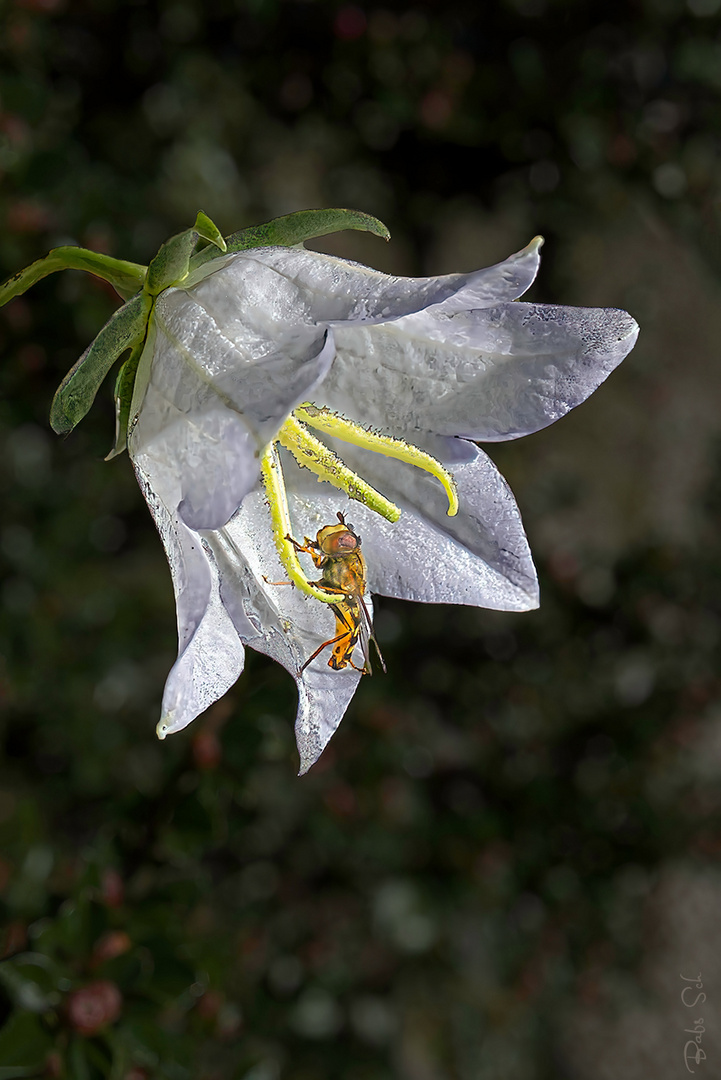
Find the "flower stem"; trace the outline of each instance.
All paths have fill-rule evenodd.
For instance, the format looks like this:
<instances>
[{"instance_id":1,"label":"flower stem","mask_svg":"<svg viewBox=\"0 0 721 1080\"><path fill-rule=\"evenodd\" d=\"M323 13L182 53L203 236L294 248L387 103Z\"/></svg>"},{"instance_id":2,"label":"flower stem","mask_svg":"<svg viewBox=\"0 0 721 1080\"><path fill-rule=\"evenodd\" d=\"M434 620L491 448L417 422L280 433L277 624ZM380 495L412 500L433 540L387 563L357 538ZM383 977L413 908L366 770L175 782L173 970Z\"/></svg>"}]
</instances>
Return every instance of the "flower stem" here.
<instances>
[{"instance_id":1,"label":"flower stem","mask_svg":"<svg viewBox=\"0 0 721 1080\"><path fill-rule=\"evenodd\" d=\"M79 247L71 246L63 246L51 250L48 255L20 271L0 286L0 307L16 296L21 295L42 278L52 273L66 269L76 269L89 272L109 282L123 299L129 299L143 287L147 270L145 266L118 259Z\"/></svg>"}]
</instances>

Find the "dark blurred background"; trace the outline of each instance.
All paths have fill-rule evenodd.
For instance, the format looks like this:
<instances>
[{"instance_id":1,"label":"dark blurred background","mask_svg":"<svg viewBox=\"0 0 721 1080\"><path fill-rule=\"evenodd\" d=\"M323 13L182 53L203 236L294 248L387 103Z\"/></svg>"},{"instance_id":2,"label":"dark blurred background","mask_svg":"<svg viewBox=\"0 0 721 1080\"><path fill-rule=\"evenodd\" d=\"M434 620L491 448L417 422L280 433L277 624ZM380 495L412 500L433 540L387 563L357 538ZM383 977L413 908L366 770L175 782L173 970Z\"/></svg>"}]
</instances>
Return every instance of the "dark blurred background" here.
<instances>
[{"instance_id":1,"label":"dark blurred background","mask_svg":"<svg viewBox=\"0 0 721 1080\"><path fill-rule=\"evenodd\" d=\"M111 289L73 272L49 279L0 313L1 764L0 769L0 1078L40 1076L80 1080L591 1080L684 1077L687 1031L702 1016L701 1057L687 1059L700 1077L721 1069L721 589L720 144L721 0L508 0L346 5L318 0L137 0L5 0L0 6L0 276L5 277L60 243L78 243L144 263L202 207L227 232L306 206L355 206L383 218L394 235L390 245L364 234L341 234L317 246L399 273L468 271L506 257L541 231L548 239L534 300L628 308L644 328L637 349L592 400L554 428L491 452L517 494L542 579L542 609L524 616L380 601L376 625L390 674L365 680L329 749L307 778L296 779L294 683L277 665L252 654L239 684L200 721L161 745L153 735L164 681L176 652L170 573L126 457L104 463L114 433L110 384L76 433L58 440L46 422L53 389L117 304Z\"/></svg>"}]
</instances>

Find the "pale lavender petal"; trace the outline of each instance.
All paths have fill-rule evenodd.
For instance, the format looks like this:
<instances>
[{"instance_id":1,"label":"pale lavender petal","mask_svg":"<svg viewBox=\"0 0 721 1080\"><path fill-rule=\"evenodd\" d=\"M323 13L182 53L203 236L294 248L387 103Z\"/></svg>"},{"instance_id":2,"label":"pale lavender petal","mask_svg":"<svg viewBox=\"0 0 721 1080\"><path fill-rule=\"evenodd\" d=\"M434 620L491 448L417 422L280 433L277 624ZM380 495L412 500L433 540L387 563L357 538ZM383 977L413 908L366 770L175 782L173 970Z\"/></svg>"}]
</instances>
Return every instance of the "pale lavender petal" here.
<instances>
[{"instance_id":1,"label":"pale lavender petal","mask_svg":"<svg viewBox=\"0 0 721 1080\"><path fill-rule=\"evenodd\" d=\"M169 290L157 303L151 333L141 361L133 409L138 417L128 441L132 457L141 452L153 458L165 472L174 472L177 501L165 500L193 530L219 528L227 522L259 478L259 452L281 425L291 408L308 395L327 371L335 351L330 331L313 326L297 328L287 333L282 344L254 340L243 344L244 352L229 341L199 305L181 290Z\"/></svg>"},{"instance_id":2,"label":"pale lavender petal","mask_svg":"<svg viewBox=\"0 0 721 1080\"><path fill-rule=\"evenodd\" d=\"M322 380L331 365L335 349L327 328L305 319L302 308L294 312L292 304L275 314L271 296L263 306L254 306L247 297L234 298L227 290L232 284L216 275L198 285L192 294L182 289L170 289L159 298L153 317L151 383L179 412L190 417L212 400L242 415L260 446L265 445L291 410Z\"/></svg>"},{"instance_id":3,"label":"pale lavender petal","mask_svg":"<svg viewBox=\"0 0 721 1080\"><path fill-rule=\"evenodd\" d=\"M185 647L197 628L208 606L211 590L211 577L208 561L197 536L168 509L168 505L177 504L180 494L177 472L164 457L158 459L143 451L133 456L133 464L139 485L148 505L165 550L171 573L176 603L179 644L180 652Z\"/></svg>"},{"instance_id":4,"label":"pale lavender petal","mask_svg":"<svg viewBox=\"0 0 721 1080\"><path fill-rule=\"evenodd\" d=\"M220 599L218 571L211 552L204 546L200 537L169 511L158 492L167 478L162 469L154 470L154 462L141 454L134 462L137 477L157 527L168 558L176 600L179 646L179 656L168 677L163 699L162 717L158 727L159 737L181 730L225 693L243 670L244 650L236 629Z\"/></svg>"},{"instance_id":5,"label":"pale lavender petal","mask_svg":"<svg viewBox=\"0 0 721 1080\"><path fill-rule=\"evenodd\" d=\"M356 690L361 677L360 673L349 667L340 672L328 668L326 662L319 669L317 661L315 670L308 669L301 678L296 678L299 698L298 709L295 725L295 736L300 758L299 775L304 775L319 758L337 729Z\"/></svg>"},{"instance_id":6,"label":"pale lavender petal","mask_svg":"<svg viewBox=\"0 0 721 1080\"><path fill-rule=\"evenodd\" d=\"M211 553L206 549L211 576L211 593L204 615L191 639L181 652L167 679L163 697L161 720L157 728L159 739L180 731L214 703L236 682L244 667L244 649L235 626L221 599L218 571Z\"/></svg>"},{"instance_id":7,"label":"pale lavender petal","mask_svg":"<svg viewBox=\"0 0 721 1080\"><path fill-rule=\"evenodd\" d=\"M236 413L211 400L195 412L192 419L172 408L151 383L147 390L143 408L129 440L131 459L141 463L154 489L172 513L179 513L186 526L192 528L221 526L233 514L245 495L257 482L259 471L257 442L242 418Z\"/></svg>"},{"instance_id":8,"label":"pale lavender petal","mask_svg":"<svg viewBox=\"0 0 721 1080\"><path fill-rule=\"evenodd\" d=\"M490 307L516 300L528 290L535 279L540 265L540 249L544 241L542 237L536 236L527 247L512 255L502 262L467 275L458 275L467 278L460 288L436 306L434 310L442 310L445 315L458 311Z\"/></svg>"},{"instance_id":9,"label":"pale lavender petal","mask_svg":"<svg viewBox=\"0 0 721 1080\"><path fill-rule=\"evenodd\" d=\"M241 418L221 405L212 405L194 415L192 423L178 421L179 434L186 437L175 440L178 447L178 467L181 474L182 498L178 506L178 515L193 530L221 527L228 521L258 478L257 444ZM167 430L169 437L173 432L172 428Z\"/></svg>"},{"instance_id":10,"label":"pale lavender petal","mask_svg":"<svg viewBox=\"0 0 721 1080\"><path fill-rule=\"evenodd\" d=\"M517 303L460 316L461 325L455 329L456 317L452 319L444 349L452 349L468 337L471 348L479 350L484 367L475 379L464 380L453 404L448 395L432 409L432 429L438 433L459 435L485 441L502 441L517 438L548 426L586 400L621 362L635 345L640 328L627 312L616 309L596 309Z\"/></svg>"},{"instance_id":11,"label":"pale lavender petal","mask_svg":"<svg viewBox=\"0 0 721 1080\"><path fill-rule=\"evenodd\" d=\"M392 525L359 503L352 502L327 483L317 484L310 475L287 458L283 459L287 485L317 506L315 520L332 521L338 509L345 513L362 537L371 591L385 595L424 602L466 604L501 610L530 610L538 605L537 577L518 508L510 488L488 457L481 450L473 461L453 467L459 495L459 513L453 518L447 517L447 497L437 480L413 466L334 441L334 447L346 462L403 509L400 520ZM293 524L299 531L306 528L303 518Z\"/></svg>"},{"instance_id":12,"label":"pale lavender petal","mask_svg":"<svg viewBox=\"0 0 721 1080\"><path fill-rule=\"evenodd\" d=\"M233 328L239 313L249 307L258 310L270 304L270 317L278 324L295 319L302 322L386 320L417 311L431 305L440 305L448 311L488 306L516 299L530 287L538 270L541 238L536 238L524 249L498 264L470 273L421 278L401 277L384 274L361 264L301 248L272 247L255 249L218 259L202 268L204 275L212 274L193 293L213 298L201 300L224 327Z\"/></svg>"},{"instance_id":13,"label":"pale lavender petal","mask_svg":"<svg viewBox=\"0 0 721 1080\"><path fill-rule=\"evenodd\" d=\"M300 757L300 770L303 774L318 758L339 724L362 676L351 667L336 672L328 666L329 652L325 651L300 674L300 667L320 645L334 636L335 619L329 606L302 593L288 583L273 542L270 516L264 493L256 490L246 498L237 514L224 528L204 535L218 562L222 582L221 597L245 644L281 663L295 679L299 695L296 736ZM312 536L336 517L325 518L325 507L314 500L290 495L292 520ZM318 575L309 557L301 556L307 562L306 572L311 579ZM361 666L361 651L354 659Z\"/></svg>"},{"instance_id":14,"label":"pale lavender petal","mask_svg":"<svg viewBox=\"0 0 721 1080\"><path fill-rule=\"evenodd\" d=\"M632 349L638 333L637 323L625 312L612 309L589 309L515 303L448 315L440 306L380 325L339 325L335 328L336 354L331 370L312 400L328 406L361 423L423 445L426 433L445 437L460 436L483 441L512 439L546 427L586 399Z\"/></svg>"}]
</instances>

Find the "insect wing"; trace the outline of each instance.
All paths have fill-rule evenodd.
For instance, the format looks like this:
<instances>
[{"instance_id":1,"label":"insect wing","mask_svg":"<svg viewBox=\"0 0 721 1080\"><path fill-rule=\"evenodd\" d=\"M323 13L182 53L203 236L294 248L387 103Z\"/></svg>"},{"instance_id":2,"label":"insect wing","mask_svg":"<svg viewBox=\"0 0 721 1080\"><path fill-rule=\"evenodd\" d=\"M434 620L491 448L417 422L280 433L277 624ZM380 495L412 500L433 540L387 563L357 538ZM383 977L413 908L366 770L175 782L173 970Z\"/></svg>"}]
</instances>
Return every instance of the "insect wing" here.
<instances>
[{"instance_id":1,"label":"insect wing","mask_svg":"<svg viewBox=\"0 0 721 1080\"><path fill-rule=\"evenodd\" d=\"M360 626L360 639L364 654L365 664L369 674L372 674L369 651L369 643L372 641L379 659L383 672L387 673L386 665L378 644L373 628L373 624L364 599L362 595L358 595L358 601L364 617L361 621Z\"/></svg>"}]
</instances>

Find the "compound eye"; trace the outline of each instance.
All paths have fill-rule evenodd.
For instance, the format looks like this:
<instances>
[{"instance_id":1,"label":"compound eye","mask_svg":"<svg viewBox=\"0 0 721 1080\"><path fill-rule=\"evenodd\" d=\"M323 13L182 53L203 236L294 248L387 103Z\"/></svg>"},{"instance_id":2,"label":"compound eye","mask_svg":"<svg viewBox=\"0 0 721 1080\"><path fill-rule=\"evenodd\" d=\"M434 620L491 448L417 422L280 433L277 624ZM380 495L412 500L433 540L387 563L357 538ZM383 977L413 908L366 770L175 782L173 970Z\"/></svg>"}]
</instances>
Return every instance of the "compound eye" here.
<instances>
[{"instance_id":1,"label":"compound eye","mask_svg":"<svg viewBox=\"0 0 721 1080\"><path fill-rule=\"evenodd\" d=\"M354 552L358 548L357 540L354 534L349 531L343 531L327 539L324 546L328 554L333 555L342 555Z\"/></svg>"}]
</instances>

